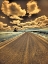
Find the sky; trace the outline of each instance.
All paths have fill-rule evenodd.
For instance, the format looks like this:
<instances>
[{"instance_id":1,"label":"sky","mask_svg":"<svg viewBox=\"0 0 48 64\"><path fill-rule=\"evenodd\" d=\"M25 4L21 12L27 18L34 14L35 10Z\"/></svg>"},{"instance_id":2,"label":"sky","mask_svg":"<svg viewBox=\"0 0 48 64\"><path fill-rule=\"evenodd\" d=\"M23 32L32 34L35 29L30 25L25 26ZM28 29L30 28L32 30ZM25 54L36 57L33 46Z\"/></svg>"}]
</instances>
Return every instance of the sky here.
<instances>
[{"instance_id":1,"label":"sky","mask_svg":"<svg viewBox=\"0 0 48 64\"><path fill-rule=\"evenodd\" d=\"M13 28L17 28L17 30L27 29L28 28L41 28L48 27L48 12L47 14L48 10L48 0L0 0L0 31L3 31L1 30L5 31L9 31L15 29Z\"/></svg>"}]
</instances>

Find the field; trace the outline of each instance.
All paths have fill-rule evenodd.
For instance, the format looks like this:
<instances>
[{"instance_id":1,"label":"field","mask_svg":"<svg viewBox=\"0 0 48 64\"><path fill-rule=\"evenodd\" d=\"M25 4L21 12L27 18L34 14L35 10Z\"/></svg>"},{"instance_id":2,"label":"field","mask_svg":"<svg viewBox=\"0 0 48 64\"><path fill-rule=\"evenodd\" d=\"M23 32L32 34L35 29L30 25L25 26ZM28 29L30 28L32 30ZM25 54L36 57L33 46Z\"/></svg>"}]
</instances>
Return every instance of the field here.
<instances>
[{"instance_id":1,"label":"field","mask_svg":"<svg viewBox=\"0 0 48 64\"><path fill-rule=\"evenodd\" d=\"M21 32L0 32L0 42L3 42L9 39L17 36L23 33Z\"/></svg>"},{"instance_id":2,"label":"field","mask_svg":"<svg viewBox=\"0 0 48 64\"><path fill-rule=\"evenodd\" d=\"M25 32L30 32L41 36L48 40L48 30L26 30L26 31L14 32L0 32L0 42L3 42L9 39L19 35L24 33Z\"/></svg>"}]
</instances>

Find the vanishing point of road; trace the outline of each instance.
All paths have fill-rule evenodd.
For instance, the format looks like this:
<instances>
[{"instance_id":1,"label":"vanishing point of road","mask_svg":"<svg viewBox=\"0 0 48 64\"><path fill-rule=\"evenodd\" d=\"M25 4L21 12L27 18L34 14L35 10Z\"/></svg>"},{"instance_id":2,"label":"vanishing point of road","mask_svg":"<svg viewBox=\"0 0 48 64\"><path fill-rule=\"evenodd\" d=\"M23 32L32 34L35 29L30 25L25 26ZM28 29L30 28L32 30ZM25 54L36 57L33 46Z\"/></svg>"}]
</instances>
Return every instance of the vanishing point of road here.
<instances>
[{"instance_id":1,"label":"vanishing point of road","mask_svg":"<svg viewBox=\"0 0 48 64\"><path fill-rule=\"evenodd\" d=\"M5 46L3 44L4 47L0 49L0 64L48 64L48 41L43 38L40 36L27 32L28 33L25 33L18 38L12 42Z\"/></svg>"}]
</instances>

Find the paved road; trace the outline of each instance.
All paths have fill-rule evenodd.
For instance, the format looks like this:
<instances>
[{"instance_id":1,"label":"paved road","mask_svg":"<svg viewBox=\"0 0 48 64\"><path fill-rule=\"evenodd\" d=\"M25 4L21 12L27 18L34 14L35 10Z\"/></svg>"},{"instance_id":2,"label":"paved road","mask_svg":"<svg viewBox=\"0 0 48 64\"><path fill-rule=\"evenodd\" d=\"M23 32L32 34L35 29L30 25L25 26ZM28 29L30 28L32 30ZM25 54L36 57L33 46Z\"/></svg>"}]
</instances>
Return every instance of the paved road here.
<instances>
[{"instance_id":1,"label":"paved road","mask_svg":"<svg viewBox=\"0 0 48 64\"><path fill-rule=\"evenodd\" d=\"M48 42L41 37L35 35L31 33L26 33L22 35L20 36L22 37L20 37L13 42L12 42L6 46L4 48L0 49L0 64L48 64Z\"/></svg>"}]
</instances>

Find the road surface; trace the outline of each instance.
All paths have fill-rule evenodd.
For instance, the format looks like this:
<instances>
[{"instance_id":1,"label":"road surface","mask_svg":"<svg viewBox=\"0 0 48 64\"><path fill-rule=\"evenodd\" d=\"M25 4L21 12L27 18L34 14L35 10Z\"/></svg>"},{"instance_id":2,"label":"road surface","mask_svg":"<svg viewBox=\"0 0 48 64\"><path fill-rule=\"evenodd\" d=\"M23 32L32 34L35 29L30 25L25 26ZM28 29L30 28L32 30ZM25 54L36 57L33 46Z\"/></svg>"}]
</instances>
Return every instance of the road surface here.
<instances>
[{"instance_id":1,"label":"road surface","mask_svg":"<svg viewBox=\"0 0 48 64\"><path fill-rule=\"evenodd\" d=\"M0 64L48 64L48 42L41 37L38 36L28 32L26 33L25 33L22 35L17 39L12 42L4 47L0 49Z\"/></svg>"}]
</instances>

